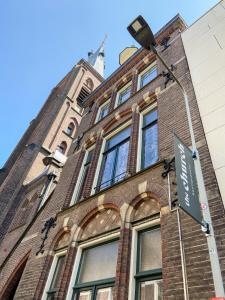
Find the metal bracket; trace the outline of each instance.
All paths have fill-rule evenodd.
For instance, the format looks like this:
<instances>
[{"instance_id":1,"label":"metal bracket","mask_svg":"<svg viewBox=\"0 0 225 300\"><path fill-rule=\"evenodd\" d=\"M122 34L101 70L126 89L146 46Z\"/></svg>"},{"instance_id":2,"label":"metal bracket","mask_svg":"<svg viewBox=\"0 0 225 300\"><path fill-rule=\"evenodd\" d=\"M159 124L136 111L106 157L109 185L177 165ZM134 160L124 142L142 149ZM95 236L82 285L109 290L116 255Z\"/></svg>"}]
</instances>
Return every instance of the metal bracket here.
<instances>
[{"instance_id":1,"label":"metal bracket","mask_svg":"<svg viewBox=\"0 0 225 300\"><path fill-rule=\"evenodd\" d=\"M165 159L163 162L164 164L164 170L161 175L163 178L167 177L168 173L171 171L175 171L175 157L173 157L170 161Z\"/></svg>"},{"instance_id":2,"label":"metal bracket","mask_svg":"<svg viewBox=\"0 0 225 300\"><path fill-rule=\"evenodd\" d=\"M166 89L168 83L170 82L168 81L173 81L173 82L175 81L174 77L171 73L167 71L168 72L162 71L161 76L165 77L166 79L164 84ZM172 63L170 69L172 71L174 71L176 68Z\"/></svg>"},{"instance_id":3,"label":"metal bracket","mask_svg":"<svg viewBox=\"0 0 225 300\"><path fill-rule=\"evenodd\" d=\"M40 247L36 253L36 257L39 253L43 254L44 252L43 247L44 249L46 239L48 238L48 234L51 228L54 228L56 225L56 217L54 218L52 217L46 221L43 228L42 228L41 232L42 234L45 233L43 237L40 239L42 239L42 243L41 243Z\"/></svg>"},{"instance_id":4,"label":"metal bracket","mask_svg":"<svg viewBox=\"0 0 225 300\"><path fill-rule=\"evenodd\" d=\"M202 227L202 231L206 234L206 236L210 234L210 228L209 223L208 223L205 221L203 221L202 224L201 229Z\"/></svg>"}]
</instances>

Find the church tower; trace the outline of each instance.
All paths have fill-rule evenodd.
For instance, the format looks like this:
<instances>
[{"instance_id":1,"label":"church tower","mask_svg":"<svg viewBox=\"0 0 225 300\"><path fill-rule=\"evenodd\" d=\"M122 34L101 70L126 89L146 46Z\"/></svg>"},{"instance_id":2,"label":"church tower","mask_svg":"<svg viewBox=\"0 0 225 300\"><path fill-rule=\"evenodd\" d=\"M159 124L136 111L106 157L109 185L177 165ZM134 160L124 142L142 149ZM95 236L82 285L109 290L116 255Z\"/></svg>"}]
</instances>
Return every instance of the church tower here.
<instances>
[{"instance_id":1,"label":"church tower","mask_svg":"<svg viewBox=\"0 0 225 300\"><path fill-rule=\"evenodd\" d=\"M104 60L105 55L104 52L104 44L107 37L106 35L102 43L98 49L95 52L91 51L88 54L88 61L99 74L103 77L104 77L104 71L105 67Z\"/></svg>"},{"instance_id":2,"label":"church tower","mask_svg":"<svg viewBox=\"0 0 225 300\"><path fill-rule=\"evenodd\" d=\"M2 169L0 169L0 229L0 241L9 228L13 218L20 204L25 198L29 205L33 207L29 212L36 211L45 201L52 191L59 178L63 166L67 158L68 151L72 143L83 114L83 101L103 80L104 58L103 43L94 54L96 58L91 60L89 55L89 63L83 59L79 61L65 77L54 87L42 108L35 119L33 120Z\"/></svg>"}]
</instances>

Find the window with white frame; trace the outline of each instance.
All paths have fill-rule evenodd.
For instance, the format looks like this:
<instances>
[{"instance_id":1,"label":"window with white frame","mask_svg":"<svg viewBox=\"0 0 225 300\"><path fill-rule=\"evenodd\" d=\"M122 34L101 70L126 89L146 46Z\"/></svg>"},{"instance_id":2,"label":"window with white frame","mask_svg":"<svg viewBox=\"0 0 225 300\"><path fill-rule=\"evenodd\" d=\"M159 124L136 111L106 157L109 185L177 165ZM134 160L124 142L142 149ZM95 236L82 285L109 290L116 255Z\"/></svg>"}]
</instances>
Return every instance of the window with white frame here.
<instances>
[{"instance_id":1,"label":"window with white frame","mask_svg":"<svg viewBox=\"0 0 225 300\"><path fill-rule=\"evenodd\" d=\"M142 141L141 162L141 169L147 168L148 167L157 162L158 158L158 134L157 115L157 111L158 110L154 109L143 115L142 130L141 134L142 136Z\"/></svg>"},{"instance_id":2,"label":"window with white frame","mask_svg":"<svg viewBox=\"0 0 225 300\"><path fill-rule=\"evenodd\" d=\"M136 233L133 237L135 240L132 245L136 250L132 249L133 255L133 268L131 276L132 276L130 286L130 294L129 299L136 300L162 300L162 262L161 239L160 229L159 225L154 227L140 230L136 230ZM133 288L133 294L131 293Z\"/></svg>"},{"instance_id":3,"label":"window with white frame","mask_svg":"<svg viewBox=\"0 0 225 300\"><path fill-rule=\"evenodd\" d=\"M130 98L132 90L132 83L130 82L127 84L122 88L118 91L116 101L115 107L116 107L128 100Z\"/></svg>"},{"instance_id":4,"label":"window with white frame","mask_svg":"<svg viewBox=\"0 0 225 300\"><path fill-rule=\"evenodd\" d=\"M56 253L56 255L54 257L52 265L50 271L48 279L46 285L45 290L43 294L42 300L54 300L55 298L55 294L57 290L59 287L59 283L60 277L62 273L62 269L64 264L66 255L66 251L62 251L64 252Z\"/></svg>"},{"instance_id":5,"label":"window with white frame","mask_svg":"<svg viewBox=\"0 0 225 300\"><path fill-rule=\"evenodd\" d=\"M75 262L75 268L73 272L68 294L66 299L81 300L113 300L113 289L115 282L117 260L118 250L118 240L113 240L108 240L100 244L96 244L89 246L81 245L83 246L78 248L78 257ZM75 282L71 282L75 280Z\"/></svg>"},{"instance_id":6,"label":"window with white frame","mask_svg":"<svg viewBox=\"0 0 225 300\"><path fill-rule=\"evenodd\" d=\"M107 116L109 112L110 100L108 100L99 107L98 112L97 114L95 123L99 122L102 119Z\"/></svg>"},{"instance_id":7,"label":"window with white frame","mask_svg":"<svg viewBox=\"0 0 225 300\"><path fill-rule=\"evenodd\" d=\"M94 146L92 146L92 147L86 150L81 168L76 185L74 191L74 193L72 197L71 205L81 200L82 200L84 188L86 183L88 173L91 163L93 155L94 150Z\"/></svg>"},{"instance_id":8,"label":"window with white frame","mask_svg":"<svg viewBox=\"0 0 225 300\"><path fill-rule=\"evenodd\" d=\"M110 138L107 139L104 148L102 155L102 159L101 166L97 183L97 185L95 188L95 193L110 186L124 179L127 173L128 154L129 150L130 137L131 129L130 127L126 127L126 128L117 133Z\"/></svg>"},{"instance_id":9,"label":"window with white frame","mask_svg":"<svg viewBox=\"0 0 225 300\"><path fill-rule=\"evenodd\" d=\"M140 89L146 85L150 82L155 78L157 77L157 70L155 62L154 64L153 64L148 67L143 71L140 73L139 78L139 89Z\"/></svg>"}]
</instances>

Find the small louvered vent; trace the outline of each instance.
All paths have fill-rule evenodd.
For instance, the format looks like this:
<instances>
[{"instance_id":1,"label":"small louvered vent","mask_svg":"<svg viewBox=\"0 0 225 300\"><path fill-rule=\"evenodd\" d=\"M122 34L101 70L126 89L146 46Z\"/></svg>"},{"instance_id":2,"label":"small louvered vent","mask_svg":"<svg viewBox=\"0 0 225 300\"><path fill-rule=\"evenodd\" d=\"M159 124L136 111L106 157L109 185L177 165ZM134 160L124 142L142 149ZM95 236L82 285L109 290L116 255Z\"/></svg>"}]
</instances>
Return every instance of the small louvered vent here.
<instances>
[{"instance_id":1,"label":"small louvered vent","mask_svg":"<svg viewBox=\"0 0 225 300\"><path fill-rule=\"evenodd\" d=\"M77 98L77 101L79 105L82 105L85 99L90 93L88 90L83 87L82 88Z\"/></svg>"}]
</instances>

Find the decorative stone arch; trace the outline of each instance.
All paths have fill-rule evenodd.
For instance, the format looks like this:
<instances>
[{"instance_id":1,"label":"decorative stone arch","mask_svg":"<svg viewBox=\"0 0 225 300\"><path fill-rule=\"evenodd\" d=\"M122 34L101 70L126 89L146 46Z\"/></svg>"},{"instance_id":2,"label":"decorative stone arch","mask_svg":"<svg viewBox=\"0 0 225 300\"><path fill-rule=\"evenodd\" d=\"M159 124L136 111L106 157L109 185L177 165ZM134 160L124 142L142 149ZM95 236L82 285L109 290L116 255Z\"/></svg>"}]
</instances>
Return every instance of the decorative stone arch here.
<instances>
[{"instance_id":1,"label":"decorative stone arch","mask_svg":"<svg viewBox=\"0 0 225 300\"><path fill-rule=\"evenodd\" d=\"M89 79L88 77L85 83L85 84L90 90L91 92L93 90L94 86L93 80L89 77Z\"/></svg>"},{"instance_id":2,"label":"decorative stone arch","mask_svg":"<svg viewBox=\"0 0 225 300\"><path fill-rule=\"evenodd\" d=\"M67 226L62 228L61 228L56 234L53 239L50 245L49 250L50 252L55 251L59 248L61 248L65 247L69 245L71 240L71 231L69 227Z\"/></svg>"},{"instance_id":3,"label":"decorative stone arch","mask_svg":"<svg viewBox=\"0 0 225 300\"><path fill-rule=\"evenodd\" d=\"M96 236L104 233L111 230L121 227L121 218L120 214L119 209L115 204L111 203L107 203L97 207L90 211L81 221L74 232L73 241L78 241L85 240L93 236ZM107 221L107 226L106 223L106 219Z\"/></svg>"},{"instance_id":4,"label":"decorative stone arch","mask_svg":"<svg viewBox=\"0 0 225 300\"><path fill-rule=\"evenodd\" d=\"M155 193L151 191L152 192L144 192L136 196L131 202L127 208L125 215L125 221L126 223L130 223L139 219L143 219L143 218L152 216L160 212L161 205L160 204L161 201L159 196ZM141 210L138 209L141 208Z\"/></svg>"},{"instance_id":5,"label":"decorative stone arch","mask_svg":"<svg viewBox=\"0 0 225 300\"><path fill-rule=\"evenodd\" d=\"M13 299L15 294L21 278L27 262L29 257L30 251L20 260L20 262L19 263L13 271L7 281L5 285L0 293L0 299L9 300Z\"/></svg>"},{"instance_id":6,"label":"decorative stone arch","mask_svg":"<svg viewBox=\"0 0 225 300\"><path fill-rule=\"evenodd\" d=\"M111 127L119 120L126 117L127 116L132 115L132 108L130 107L131 108L127 108L127 109L122 111L115 114L112 119L111 119L104 125L103 129L104 133L105 133L110 130Z\"/></svg>"}]
</instances>

